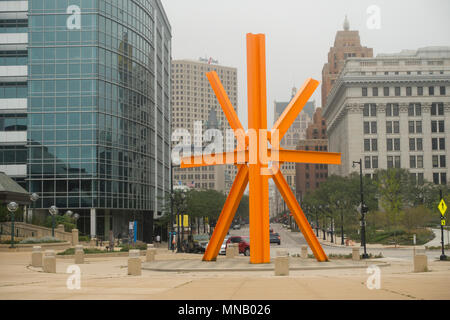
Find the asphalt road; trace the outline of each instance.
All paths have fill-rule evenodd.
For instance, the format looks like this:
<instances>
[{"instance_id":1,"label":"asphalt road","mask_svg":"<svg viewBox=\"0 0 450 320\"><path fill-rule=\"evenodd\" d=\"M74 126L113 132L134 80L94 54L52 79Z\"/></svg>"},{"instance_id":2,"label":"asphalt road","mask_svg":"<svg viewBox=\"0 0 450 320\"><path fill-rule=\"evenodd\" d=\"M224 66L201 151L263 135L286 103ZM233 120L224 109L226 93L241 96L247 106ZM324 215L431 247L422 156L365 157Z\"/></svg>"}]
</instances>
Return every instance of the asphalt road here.
<instances>
[{"instance_id":1,"label":"asphalt road","mask_svg":"<svg viewBox=\"0 0 450 320\"><path fill-rule=\"evenodd\" d=\"M276 232L280 234L281 240L281 245L275 244L271 244L271 257L276 257L276 249L287 249L290 254L300 254L301 250L301 246L307 244L301 232L291 232L290 230L283 228L281 224L271 224L271 228ZM413 256L413 247L388 248L368 248L367 252L377 256L380 252L385 258L395 259L410 260L412 261ZM348 254L352 252L351 247L334 247L326 245L323 245L326 254ZM234 235L249 236L249 229L247 225L239 230L230 230L229 234ZM429 259L438 259L442 252L438 250L427 250L426 253ZM450 251L445 253L450 256ZM360 252L363 253L363 249L361 248ZM311 253L310 249L308 253Z\"/></svg>"}]
</instances>

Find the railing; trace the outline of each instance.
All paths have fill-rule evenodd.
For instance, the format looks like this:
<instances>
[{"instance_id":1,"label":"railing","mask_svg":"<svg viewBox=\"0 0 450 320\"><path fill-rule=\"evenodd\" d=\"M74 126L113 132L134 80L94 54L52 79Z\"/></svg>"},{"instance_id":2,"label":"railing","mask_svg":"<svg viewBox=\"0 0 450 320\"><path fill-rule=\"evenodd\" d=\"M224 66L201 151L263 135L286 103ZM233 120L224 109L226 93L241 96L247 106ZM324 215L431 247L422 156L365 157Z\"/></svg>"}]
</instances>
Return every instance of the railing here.
<instances>
[{"instance_id":1,"label":"railing","mask_svg":"<svg viewBox=\"0 0 450 320\"><path fill-rule=\"evenodd\" d=\"M15 237L22 238L40 238L45 237L52 236L52 229L40 226L25 223L21 222L14 222L14 233ZM72 242L72 233L64 231L55 227L54 232L55 238L66 241ZM11 235L11 222L4 222L0 224L0 235L5 236Z\"/></svg>"}]
</instances>

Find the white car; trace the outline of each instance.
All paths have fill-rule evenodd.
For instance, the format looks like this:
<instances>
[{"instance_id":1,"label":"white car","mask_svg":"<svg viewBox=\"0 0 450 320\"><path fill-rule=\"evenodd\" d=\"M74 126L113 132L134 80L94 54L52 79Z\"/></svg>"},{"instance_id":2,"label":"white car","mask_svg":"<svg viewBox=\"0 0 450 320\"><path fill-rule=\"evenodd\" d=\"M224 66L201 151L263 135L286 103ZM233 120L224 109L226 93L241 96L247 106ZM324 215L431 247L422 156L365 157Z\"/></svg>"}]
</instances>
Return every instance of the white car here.
<instances>
[{"instance_id":1,"label":"white car","mask_svg":"<svg viewBox=\"0 0 450 320\"><path fill-rule=\"evenodd\" d=\"M219 255L226 255L226 245L228 238L227 236L224 240L224 242L222 244L221 248L219 252Z\"/></svg>"}]
</instances>

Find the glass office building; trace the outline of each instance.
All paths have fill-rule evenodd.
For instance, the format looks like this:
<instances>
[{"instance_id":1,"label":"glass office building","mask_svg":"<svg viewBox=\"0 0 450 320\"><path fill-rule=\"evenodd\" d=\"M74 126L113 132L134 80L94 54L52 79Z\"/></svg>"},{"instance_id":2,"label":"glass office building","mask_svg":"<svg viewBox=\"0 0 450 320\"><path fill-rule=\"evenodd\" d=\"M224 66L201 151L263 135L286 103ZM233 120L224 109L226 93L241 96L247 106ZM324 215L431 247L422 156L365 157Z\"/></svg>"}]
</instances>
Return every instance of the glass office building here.
<instances>
[{"instance_id":1,"label":"glass office building","mask_svg":"<svg viewBox=\"0 0 450 320\"><path fill-rule=\"evenodd\" d=\"M129 221L138 221L138 239L148 241L152 239L153 219L161 215L163 198L170 189L170 104L171 30L161 2L157 0L29 0L28 57L28 169L28 191L40 194L36 207L45 215L50 206L56 205L62 213L69 209L81 215L77 225L83 233L93 236L107 236L111 229L116 236L127 237Z\"/></svg>"}]
</instances>

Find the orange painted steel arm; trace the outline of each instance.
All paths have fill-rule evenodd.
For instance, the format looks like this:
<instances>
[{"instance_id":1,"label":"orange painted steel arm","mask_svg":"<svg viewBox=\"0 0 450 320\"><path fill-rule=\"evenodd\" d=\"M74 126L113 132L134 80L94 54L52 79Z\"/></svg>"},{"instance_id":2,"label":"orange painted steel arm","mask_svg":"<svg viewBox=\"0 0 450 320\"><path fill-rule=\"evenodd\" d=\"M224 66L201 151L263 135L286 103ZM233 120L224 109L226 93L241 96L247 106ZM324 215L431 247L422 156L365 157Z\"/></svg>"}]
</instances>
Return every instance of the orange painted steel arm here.
<instances>
[{"instance_id":1,"label":"orange painted steel arm","mask_svg":"<svg viewBox=\"0 0 450 320\"><path fill-rule=\"evenodd\" d=\"M289 186L283 176L279 169L272 177L277 187L293 215L303 235L317 260L321 262L329 261L325 253L309 223L296 199Z\"/></svg>"},{"instance_id":2,"label":"orange painted steel arm","mask_svg":"<svg viewBox=\"0 0 450 320\"><path fill-rule=\"evenodd\" d=\"M215 261L218 255L225 237L230 227L236 211L240 203L240 201L248 183L248 177L249 171L247 165L241 165L235 179L216 225L212 236L203 257L203 261Z\"/></svg>"},{"instance_id":3,"label":"orange painted steel arm","mask_svg":"<svg viewBox=\"0 0 450 320\"><path fill-rule=\"evenodd\" d=\"M320 164L341 165L341 153L319 152L314 151L292 150L288 150L284 149L278 151L279 155L278 157L280 162L310 163L315 164ZM275 161L272 156L272 150L269 153L272 160Z\"/></svg>"},{"instance_id":4,"label":"orange painted steel arm","mask_svg":"<svg viewBox=\"0 0 450 320\"><path fill-rule=\"evenodd\" d=\"M320 82L309 77L306 81L303 86L298 92L286 108L272 128L272 135L275 130L279 130L279 140L281 141L284 136L288 130L294 122L298 115L309 100L318 86Z\"/></svg>"},{"instance_id":5,"label":"orange painted steel arm","mask_svg":"<svg viewBox=\"0 0 450 320\"><path fill-rule=\"evenodd\" d=\"M222 109L230 125L230 127L234 130L244 129L236 113L226 92L216 72L215 71L206 73L206 75Z\"/></svg>"}]
</instances>

